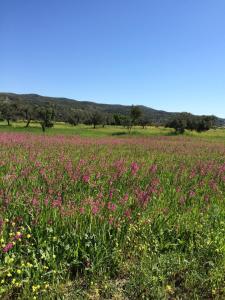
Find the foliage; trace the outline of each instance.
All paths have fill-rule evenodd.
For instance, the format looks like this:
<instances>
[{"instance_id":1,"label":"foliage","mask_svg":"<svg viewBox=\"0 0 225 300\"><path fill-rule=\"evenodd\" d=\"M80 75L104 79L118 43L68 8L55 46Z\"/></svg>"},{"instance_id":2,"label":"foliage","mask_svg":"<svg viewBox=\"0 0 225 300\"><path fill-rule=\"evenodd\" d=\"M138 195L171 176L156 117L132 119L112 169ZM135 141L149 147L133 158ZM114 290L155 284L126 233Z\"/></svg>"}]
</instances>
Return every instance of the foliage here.
<instances>
[{"instance_id":1,"label":"foliage","mask_svg":"<svg viewBox=\"0 0 225 300\"><path fill-rule=\"evenodd\" d=\"M37 113L38 117L39 121L40 119L41 128L42 126L42 131L45 132L46 128L50 128L53 127L54 123L53 124L54 116L54 109L51 107L43 107L39 109Z\"/></svg>"},{"instance_id":2,"label":"foliage","mask_svg":"<svg viewBox=\"0 0 225 300\"><path fill-rule=\"evenodd\" d=\"M166 124L166 127L174 128L176 132L176 133L180 133L183 134L185 130L185 129L190 130L195 130L199 132L207 131L215 126L216 122L216 117L214 116L194 116L190 114L186 113L183 113L171 120Z\"/></svg>"},{"instance_id":3,"label":"foliage","mask_svg":"<svg viewBox=\"0 0 225 300\"><path fill-rule=\"evenodd\" d=\"M126 121L131 117L131 122L143 126L140 122L142 118L147 121L147 124L164 125L180 114L170 113L163 111L156 110L143 106L128 106L118 105L100 104L92 102L74 100L63 98L46 97L34 94L28 94L22 95L10 93L0 93L0 105L7 103L11 106L10 109L13 115L11 116L15 119L24 119L24 114L25 116L28 109L31 113L29 118L28 114L26 118L29 127L29 119L38 120L38 115L35 113L40 109L47 106L54 107L55 116L54 117L56 122L66 122L73 125L82 124L90 124L90 117L97 112L101 117L101 122L97 122L103 125L122 125L121 121ZM216 118L216 125L221 126L225 124L225 120ZM18 107L16 109L12 109L14 104ZM133 116L130 114L133 109Z\"/></svg>"}]
</instances>

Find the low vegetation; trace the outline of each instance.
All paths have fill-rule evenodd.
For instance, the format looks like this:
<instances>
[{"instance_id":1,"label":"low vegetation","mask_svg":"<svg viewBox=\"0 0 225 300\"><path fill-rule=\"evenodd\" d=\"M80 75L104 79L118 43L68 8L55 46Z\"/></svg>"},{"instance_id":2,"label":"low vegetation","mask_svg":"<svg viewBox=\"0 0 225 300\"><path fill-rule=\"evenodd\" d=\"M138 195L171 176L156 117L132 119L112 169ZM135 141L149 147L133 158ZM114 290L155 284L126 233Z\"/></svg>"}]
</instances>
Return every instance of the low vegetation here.
<instances>
[{"instance_id":1,"label":"low vegetation","mask_svg":"<svg viewBox=\"0 0 225 300\"><path fill-rule=\"evenodd\" d=\"M183 299L225 299L225 221L225 147L224 140L201 139L185 136L119 137L101 137L95 138L53 134L45 135L21 132L1 132L0 137L1 150L0 171L0 298L5 299ZM90 132L107 131L111 128L99 128ZM48 132L57 132L57 126ZM138 129L143 133L149 130Z\"/></svg>"}]
</instances>

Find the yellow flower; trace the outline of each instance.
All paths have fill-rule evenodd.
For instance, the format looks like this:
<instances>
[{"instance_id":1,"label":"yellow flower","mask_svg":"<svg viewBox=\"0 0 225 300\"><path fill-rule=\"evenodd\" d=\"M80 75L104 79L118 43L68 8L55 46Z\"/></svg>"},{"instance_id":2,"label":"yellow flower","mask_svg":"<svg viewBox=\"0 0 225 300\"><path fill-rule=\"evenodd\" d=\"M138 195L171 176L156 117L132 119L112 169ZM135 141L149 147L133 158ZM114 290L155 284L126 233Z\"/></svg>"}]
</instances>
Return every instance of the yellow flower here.
<instances>
[{"instance_id":1,"label":"yellow flower","mask_svg":"<svg viewBox=\"0 0 225 300\"><path fill-rule=\"evenodd\" d=\"M32 286L32 291L35 292L36 290L36 286Z\"/></svg>"},{"instance_id":2,"label":"yellow flower","mask_svg":"<svg viewBox=\"0 0 225 300\"><path fill-rule=\"evenodd\" d=\"M173 294L173 292L174 292L172 287L169 285L166 286L166 291L171 294Z\"/></svg>"},{"instance_id":3,"label":"yellow flower","mask_svg":"<svg viewBox=\"0 0 225 300\"><path fill-rule=\"evenodd\" d=\"M27 235L28 240L31 236L30 234L27 234Z\"/></svg>"},{"instance_id":4,"label":"yellow flower","mask_svg":"<svg viewBox=\"0 0 225 300\"><path fill-rule=\"evenodd\" d=\"M21 287L22 284L18 282L16 282L15 285L17 287Z\"/></svg>"},{"instance_id":5,"label":"yellow flower","mask_svg":"<svg viewBox=\"0 0 225 300\"><path fill-rule=\"evenodd\" d=\"M31 268L33 265L32 264L28 262L27 265L27 267Z\"/></svg>"},{"instance_id":6,"label":"yellow flower","mask_svg":"<svg viewBox=\"0 0 225 300\"><path fill-rule=\"evenodd\" d=\"M21 274L22 272L22 271L18 269L17 272L17 274Z\"/></svg>"},{"instance_id":7,"label":"yellow flower","mask_svg":"<svg viewBox=\"0 0 225 300\"><path fill-rule=\"evenodd\" d=\"M12 275L10 272L6 275L9 277L13 276Z\"/></svg>"}]
</instances>

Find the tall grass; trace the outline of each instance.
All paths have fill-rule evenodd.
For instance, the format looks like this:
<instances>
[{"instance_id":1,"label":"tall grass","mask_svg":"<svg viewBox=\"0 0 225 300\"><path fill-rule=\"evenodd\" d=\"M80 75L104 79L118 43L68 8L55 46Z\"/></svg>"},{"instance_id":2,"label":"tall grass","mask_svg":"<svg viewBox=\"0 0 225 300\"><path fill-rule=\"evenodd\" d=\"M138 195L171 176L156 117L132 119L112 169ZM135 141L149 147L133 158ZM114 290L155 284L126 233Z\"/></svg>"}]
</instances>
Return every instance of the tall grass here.
<instances>
[{"instance_id":1,"label":"tall grass","mask_svg":"<svg viewBox=\"0 0 225 300\"><path fill-rule=\"evenodd\" d=\"M1 203L0 218L0 296L4 299L20 298L25 299L55 298L66 299L225 299L225 201L225 145L220 142L210 142L189 137L115 138L100 138L96 139L67 136L46 136L18 133L1 133L0 138L0 199Z\"/></svg>"}]
</instances>

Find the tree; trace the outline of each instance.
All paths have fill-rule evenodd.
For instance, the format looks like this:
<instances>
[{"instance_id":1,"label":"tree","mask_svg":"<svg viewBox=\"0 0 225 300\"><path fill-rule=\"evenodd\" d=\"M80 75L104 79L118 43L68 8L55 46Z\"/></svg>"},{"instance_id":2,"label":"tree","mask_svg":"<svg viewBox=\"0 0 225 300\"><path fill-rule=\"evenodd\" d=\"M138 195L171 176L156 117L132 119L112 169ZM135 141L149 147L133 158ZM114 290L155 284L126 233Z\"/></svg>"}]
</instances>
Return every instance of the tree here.
<instances>
[{"instance_id":1,"label":"tree","mask_svg":"<svg viewBox=\"0 0 225 300\"><path fill-rule=\"evenodd\" d=\"M11 104L7 103L2 103L4 104L1 104L0 110L2 118L2 119L7 121L8 126L10 126L10 122L13 118L15 113L14 110L13 106Z\"/></svg>"},{"instance_id":2,"label":"tree","mask_svg":"<svg viewBox=\"0 0 225 300\"><path fill-rule=\"evenodd\" d=\"M54 109L52 107L48 106L46 107L41 107L38 111L38 118L40 122L42 129L43 132L45 132L46 128L50 128L54 126L53 119L54 121Z\"/></svg>"},{"instance_id":3,"label":"tree","mask_svg":"<svg viewBox=\"0 0 225 300\"><path fill-rule=\"evenodd\" d=\"M67 122L72 125L75 126L79 124L80 120L80 115L76 112L72 112L68 117Z\"/></svg>"},{"instance_id":4,"label":"tree","mask_svg":"<svg viewBox=\"0 0 225 300\"><path fill-rule=\"evenodd\" d=\"M196 124L196 128L195 128L197 132L200 132L207 131L213 127L215 125L216 119L214 116L202 116L202 118L201 116Z\"/></svg>"},{"instance_id":5,"label":"tree","mask_svg":"<svg viewBox=\"0 0 225 300\"><path fill-rule=\"evenodd\" d=\"M167 123L166 127L174 128L176 132L181 134L184 133L185 129L191 130L196 130L197 132L201 132L206 131L213 127L215 125L216 121L216 117L212 116L196 116L186 113L182 113L172 120Z\"/></svg>"},{"instance_id":6,"label":"tree","mask_svg":"<svg viewBox=\"0 0 225 300\"><path fill-rule=\"evenodd\" d=\"M130 113L131 121L132 121L132 125L134 125L137 120L142 116L142 112L140 108L137 106L132 105Z\"/></svg>"},{"instance_id":7,"label":"tree","mask_svg":"<svg viewBox=\"0 0 225 300\"><path fill-rule=\"evenodd\" d=\"M146 128L146 127L149 123L149 121L147 117L141 117L139 121L139 125L142 126L143 129Z\"/></svg>"},{"instance_id":8,"label":"tree","mask_svg":"<svg viewBox=\"0 0 225 300\"><path fill-rule=\"evenodd\" d=\"M28 106L24 106L21 108L21 112L26 121L25 129L26 128L28 128L33 117L33 115L34 109L32 107Z\"/></svg>"},{"instance_id":9,"label":"tree","mask_svg":"<svg viewBox=\"0 0 225 300\"><path fill-rule=\"evenodd\" d=\"M97 111L95 111L91 113L90 118L90 122L93 126L94 129L97 127L95 126L101 124L103 116L102 118L102 115Z\"/></svg>"},{"instance_id":10,"label":"tree","mask_svg":"<svg viewBox=\"0 0 225 300\"><path fill-rule=\"evenodd\" d=\"M166 124L166 127L173 128L174 128L176 133L179 134L183 134L185 130L186 126L186 121L184 119L178 118L176 118L170 121Z\"/></svg>"}]
</instances>

